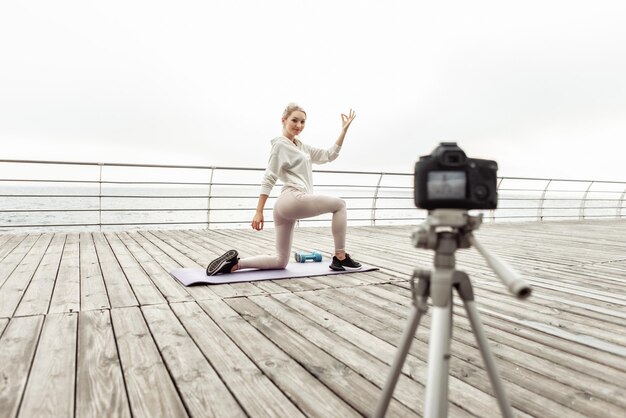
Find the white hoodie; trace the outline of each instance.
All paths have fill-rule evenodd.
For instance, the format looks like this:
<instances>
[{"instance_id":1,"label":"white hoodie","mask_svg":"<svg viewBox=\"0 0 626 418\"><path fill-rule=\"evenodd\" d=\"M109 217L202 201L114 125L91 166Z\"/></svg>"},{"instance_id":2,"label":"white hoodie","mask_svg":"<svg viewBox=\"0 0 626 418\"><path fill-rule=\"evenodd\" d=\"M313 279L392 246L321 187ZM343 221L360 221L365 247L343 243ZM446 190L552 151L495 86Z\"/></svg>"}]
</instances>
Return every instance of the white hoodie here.
<instances>
[{"instance_id":1,"label":"white hoodie","mask_svg":"<svg viewBox=\"0 0 626 418\"><path fill-rule=\"evenodd\" d=\"M326 150L315 148L303 143L296 137L296 145L284 136L274 138L271 142L272 146L267 168L262 181L260 194L269 195L278 178L282 181L285 187L292 187L307 193L313 193L312 168L312 163L321 164L335 160L339 154L341 147L335 144Z\"/></svg>"}]
</instances>

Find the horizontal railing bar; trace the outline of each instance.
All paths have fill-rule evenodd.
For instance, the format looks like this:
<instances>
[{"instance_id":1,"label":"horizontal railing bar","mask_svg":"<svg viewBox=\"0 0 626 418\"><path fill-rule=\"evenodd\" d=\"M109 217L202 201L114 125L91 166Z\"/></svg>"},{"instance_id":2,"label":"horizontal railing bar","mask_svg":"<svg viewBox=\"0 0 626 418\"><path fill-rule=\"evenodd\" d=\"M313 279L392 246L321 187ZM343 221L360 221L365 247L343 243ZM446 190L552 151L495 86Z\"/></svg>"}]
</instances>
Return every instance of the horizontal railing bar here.
<instances>
[{"instance_id":1,"label":"horizontal railing bar","mask_svg":"<svg viewBox=\"0 0 626 418\"><path fill-rule=\"evenodd\" d=\"M95 224L89 223L80 223L78 224L36 224L4 225L0 226L0 230L12 229L17 228L49 228L70 227L96 227L100 225L96 223Z\"/></svg>"},{"instance_id":2,"label":"horizontal railing bar","mask_svg":"<svg viewBox=\"0 0 626 418\"><path fill-rule=\"evenodd\" d=\"M88 227L111 226L125 226L132 225L132 226L149 225L206 225L206 221L201 221L197 222L159 222L137 223L91 223L69 224L46 224L22 225L0 226L0 229L12 228L16 228L53 227ZM216 221L211 223L217 223ZM242 222L236 222L239 223L244 223Z\"/></svg>"},{"instance_id":3,"label":"horizontal railing bar","mask_svg":"<svg viewBox=\"0 0 626 418\"><path fill-rule=\"evenodd\" d=\"M549 207L544 206L543 209L546 210L564 210L573 209L580 210L580 206L572 207ZM519 210L528 209L533 210L538 208L536 207L525 207L499 207L495 210L504 210L515 209ZM621 206L586 206L585 209L616 209Z\"/></svg>"},{"instance_id":4,"label":"horizontal railing bar","mask_svg":"<svg viewBox=\"0 0 626 418\"><path fill-rule=\"evenodd\" d=\"M148 164L126 163L110 163L88 162L53 161L51 160L12 160L0 159L0 163L40 164L49 165L67 165L90 166L118 167L153 168L194 169L211 170L209 169L224 170L251 171L263 171L266 170L262 168L240 167L227 167L195 165L181 165L159 164Z\"/></svg>"},{"instance_id":5,"label":"horizontal railing bar","mask_svg":"<svg viewBox=\"0 0 626 418\"><path fill-rule=\"evenodd\" d=\"M151 222L141 223L137 222L121 223L104 223L100 224L96 223L64 224L32 224L20 225L0 226L0 230L4 230L18 228L46 228L69 227L81 227L132 226L165 225L207 225L207 221L203 222ZM413 217L409 218L377 218L378 221L417 221L424 220L424 217ZM210 225L239 224L249 224L249 220L235 221L211 221ZM537 215L518 215L514 216L504 216L498 218L500 219L535 219ZM546 215L542 218L576 219L580 219L578 215L574 216L560 215ZM304 219L299 222L331 222L331 219ZM616 218L612 215L590 215L586 214L585 218ZM348 221L353 221L366 222L371 220L368 218L352 218ZM626 214L619 217L621 219L626 218ZM267 220L266 225L274 222Z\"/></svg>"},{"instance_id":6,"label":"horizontal railing bar","mask_svg":"<svg viewBox=\"0 0 626 418\"><path fill-rule=\"evenodd\" d=\"M216 182L212 183L206 182L181 182L159 181L119 181L105 180L101 181L93 180L44 179L21 179L8 178L4 179L0 179L0 182L45 183L68 183L91 184L114 184L137 185L146 185L150 184L157 185L192 185L205 186L211 184L215 186L236 186L259 187L260 183L234 183ZM353 188L376 188L375 185L334 184L316 184L315 187ZM507 192L511 191L518 192L543 192L545 189L509 188L500 188L499 192ZM412 186L379 185L379 189L394 189L413 190ZM549 189L547 193L579 193L584 192L583 190ZM620 194L624 191L606 190L590 190L589 193L613 193ZM619 184L626 184L626 182L615 182ZM279 183L276 187L282 187ZM599 181L595 183L604 183Z\"/></svg>"},{"instance_id":7,"label":"horizontal railing bar","mask_svg":"<svg viewBox=\"0 0 626 418\"><path fill-rule=\"evenodd\" d=\"M583 194L585 190L549 190L545 193L548 195L555 193L572 193ZM589 194L597 193L616 194L620 195L625 191L605 190L589 190ZM497 193L502 193L503 191L510 192L527 192L531 191L533 192L537 192L537 194L543 193L543 190L506 190L500 189ZM626 187L626 183L624 186Z\"/></svg>"},{"instance_id":8,"label":"horizontal railing bar","mask_svg":"<svg viewBox=\"0 0 626 418\"><path fill-rule=\"evenodd\" d=\"M146 199L169 198L196 199L205 199L208 195L111 195L75 194L0 194L0 197L6 197L10 198L15 197L46 197L69 198L139 198ZM225 195L212 195L211 198L223 199L257 199L259 196ZM382 196L377 199L396 200L412 200L413 196ZM539 199L527 198L500 197L498 201L535 201ZM371 199L371 196L343 196L342 199ZM553 201L566 201L575 200L579 201L582 199L566 198L546 199ZM619 201L619 199L606 199L586 199L586 201ZM270 198L275 197L270 195Z\"/></svg>"},{"instance_id":9,"label":"horizontal railing bar","mask_svg":"<svg viewBox=\"0 0 626 418\"><path fill-rule=\"evenodd\" d=\"M602 198L588 198L584 199L578 198L546 198L545 201L579 201L577 202L583 201L587 202L596 201L604 201L609 202L616 201L620 201L620 199ZM523 198L501 197L497 199L499 202L506 201L537 201L541 199L537 198Z\"/></svg>"},{"instance_id":10,"label":"horizontal railing bar","mask_svg":"<svg viewBox=\"0 0 626 418\"><path fill-rule=\"evenodd\" d=\"M0 213L29 213L52 212L128 212L182 212L199 211L206 212L207 208L166 208L162 209L156 208L145 208L123 209L101 209L96 208L94 209L30 209L8 210L0 210ZM247 210L245 209L232 209L215 209L218 210ZM253 208L248 210L255 210Z\"/></svg>"},{"instance_id":11,"label":"horizontal railing bar","mask_svg":"<svg viewBox=\"0 0 626 418\"><path fill-rule=\"evenodd\" d=\"M226 183L216 182L212 183L206 182L186 182L144 181L109 181L71 180L52 180L32 179L28 180L20 179L0 179L0 182L54 183L105 184L143 185L176 185L199 186L206 186L210 185L217 186L244 187L260 187L259 183ZM324 187L335 188L361 188L374 189L377 187L373 185L328 184L315 184L316 188ZM533 192L542 193L544 189L499 189L499 192ZM407 186L390 186L380 185L378 189L407 190L413 190L413 187ZM583 193L583 190L548 190L547 193ZM597 193L620 194L624 191L607 190L590 190L589 193Z\"/></svg>"},{"instance_id":12,"label":"horizontal railing bar","mask_svg":"<svg viewBox=\"0 0 626 418\"><path fill-rule=\"evenodd\" d=\"M96 224L98 223L88 224L83 223L77 224L39 224L0 226L0 230L16 228L45 228L68 227L89 227L133 226L150 226L155 225L159 226L166 225L206 225L206 222L148 222L142 223L136 222L134 223L110 223ZM377 221L420 221L426 219L422 217L414 218L378 218ZM250 220L234 221L213 221L209 223L212 225L241 224L249 224ZM537 218L533 215L522 215L518 216L501 217L500 219L526 219ZM311 222L331 222L331 219L304 219L299 222L313 223ZM578 219L578 216L563 216L555 215L551 216L547 215L543 218ZM613 218L612 216L606 215L585 215L589 218ZM369 222L370 218L357 218L349 220L355 222ZM271 221L266 221L266 224L274 223ZM626 218L625 215L620 218Z\"/></svg>"},{"instance_id":13,"label":"horizontal railing bar","mask_svg":"<svg viewBox=\"0 0 626 418\"><path fill-rule=\"evenodd\" d=\"M186 199L206 199L208 195L103 195L84 195L50 194L20 194L4 195L0 194L0 197L44 197L67 198L121 198L154 199L169 199L173 198ZM258 199L258 196L224 195L212 195L211 199ZM388 200L412 200L413 197L392 196L394 197L380 197L377 199ZM343 196L342 199L348 200L361 199L371 199L371 196ZM275 196L270 196L271 198Z\"/></svg>"},{"instance_id":14,"label":"horizontal railing bar","mask_svg":"<svg viewBox=\"0 0 626 418\"><path fill-rule=\"evenodd\" d=\"M149 164L125 163L80 162L43 160L22 160L0 159L0 163L36 164L53 165L68 165L118 167L129 167L144 168L191 169L237 171L265 171L265 168L217 166L195 165ZM354 171L334 170L313 170L313 172L336 174L364 174L379 175L381 174L388 175L409 176L413 174L397 172Z\"/></svg>"},{"instance_id":15,"label":"horizontal railing bar","mask_svg":"<svg viewBox=\"0 0 626 418\"><path fill-rule=\"evenodd\" d=\"M0 159L0 163L42 164L51 165L68 165L91 166L128 167L149 168L164 168L187 169L222 170L251 171L264 171L264 168L239 167L219 166L193 165L146 164L126 163L79 162L44 160L24 160ZM413 176L413 173L399 172L361 171L329 170L313 170L313 172L337 174L384 175L388 176L392 175L403 176ZM514 177L502 176L502 180L546 181L549 180L544 178L524 177ZM565 179L553 178L551 182L589 182L592 180L576 179ZM621 184L625 183L621 181L603 180L595 180L594 183Z\"/></svg>"},{"instance_id":16,"label":"horizontal railing bar","mask_svg":"<svg viewBox=\"0 0 626 418\"><path fill-rule=\"evenodd\" d=\"M548 179L544 178L524 177L510 177L499 177L503 180L512 180L535 181L545 181L552 180L552 182L581 182L588 183L592 181L587 179L566 179L558 178ZM625 184L626 182L622 181L604 180L594 180L594 183L620 184Z\"/></svg>"},{"instance_id":17,"label":"horizontal railing bar","mask_svg":"<svg viewBox=\"0 0 626 418\"><path fill-rule=\"evenodd\" d=\"M97 185L101 184L105 185L109 184L124 185L171 185L194 186L206 186L210 185L215 186L244 187L260 187L260 183L226 183L216 182L212 183L206 182L177 182L155 181L110 181L70 180L55 180L33 179L0 179L0 182L14 182L37 183L49 183L92 184ZM359 188L374 189L377 187L373 185L328 184L316 184L315 188ZM409 186L379 186L380 189L405 190L412 190L413 188ZM280 184L276 187L282 187Z\"/></svg>"},{"instance_id":18,"label":"horizontal railing bar","mask_svg":"<svg viewBox=\"0 0 626 418\"><path fill-rule=\"evenodd\" d=\"M499 192L507 191L522 192L524 191L529 192L543 192L543 189L506 189L500 188ZM584 190L558 190L550 189L545 192L548 193L584 193ZM619 194L624 191L606 190L590 190L589 193L615 193ZM626 186L626 183L623 184Z\"/></svg>"},{"instance_id":19,"label":"horizontal railing bar","mask_svg":"<svg viewBox=\"0 0 626 418\"><path fill-rule=\"evenodd\" d=\"M98 184L98 181L90 180L77 180L55 179L0 179L0 182L15 182L38 183L78 183L80 184L85 183L94 184Z\"/></svg>"}]
</instances>

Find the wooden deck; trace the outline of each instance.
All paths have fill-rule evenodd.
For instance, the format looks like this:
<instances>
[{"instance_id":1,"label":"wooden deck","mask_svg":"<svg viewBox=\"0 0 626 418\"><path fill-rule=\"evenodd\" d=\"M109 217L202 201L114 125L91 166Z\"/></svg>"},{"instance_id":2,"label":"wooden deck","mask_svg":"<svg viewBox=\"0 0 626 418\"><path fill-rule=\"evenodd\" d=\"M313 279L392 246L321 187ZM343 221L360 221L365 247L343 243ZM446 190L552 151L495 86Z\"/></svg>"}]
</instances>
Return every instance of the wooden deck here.
<instances>
[{"instance_id":1,"label":"wooden deck","mask_svg":"<svg viewBox=\"0 0 626 418\"><path fill-rule=\"evenodd\" d=\"M274 231L204 230L61 234L0 235L0 417L245 417L338 417L369 416L375 408L411 306L408 277L415 266L430 267L433 252L412 248L409 227L350 227L347 245L356 259L381 267L379 271L313 278L185 288L167 274L171 268L204 266L216 255L234 246L243 256L271 252ZM519 417L625 417L626 409L626 221L587 221L483 225L475 235L484 245L507 261L533 285L533 296L524 302L511 297L474 249L458 251L457 267L470 273L477 297L477 305L511 401ZM500 416L464 310L456 300L450 372L450 416ZM424 316L387 414L391 417L420 416L423 408L430 315ZM294 249L330 249L332 242L328 228L297 229Z\"/></svg>"}]
</instances>

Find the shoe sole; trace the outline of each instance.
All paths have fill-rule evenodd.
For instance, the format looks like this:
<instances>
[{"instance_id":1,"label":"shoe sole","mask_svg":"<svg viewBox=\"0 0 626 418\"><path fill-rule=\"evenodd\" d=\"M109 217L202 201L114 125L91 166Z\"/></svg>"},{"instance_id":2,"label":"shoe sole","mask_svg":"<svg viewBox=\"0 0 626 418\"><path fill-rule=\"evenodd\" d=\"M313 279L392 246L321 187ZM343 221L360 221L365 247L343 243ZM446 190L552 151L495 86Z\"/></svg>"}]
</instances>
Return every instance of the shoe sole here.
<instances>
[{"instance_id":1,"label":"shoe sole","mask_svg":"<svg viewBox=\"0 0 626 418\"><path fill-rule=\"evenodd\" d=\"M349 270L358 270L362 268L362 266L354 267L342 266L344 269Z\"/></svg>"},{"instance_id":2,"label":"shoe sole","mask_svg":"<svg viewBox=\"0 0 626 418\"><path fill-rule=\"evenodd\" d=\"M212 261L207 268L206 272L208 276L212 276L216 274L223 266L231 261L238 256L238 252L235 250L230 250L226 252L226 253Z\"/></svg>"},{"instance_id":3,"label":"shoe sole","mask_svg":"<svg viewBox=\"0 0 626 418\"><path fill-rule=\"evenodd\" d=\"M350 267L344 266L336 267L338 266L329 265L330 270L339 271L354 270L358 270L362 268L362 266L356 267Z\"/></svg>"}]
</instances>

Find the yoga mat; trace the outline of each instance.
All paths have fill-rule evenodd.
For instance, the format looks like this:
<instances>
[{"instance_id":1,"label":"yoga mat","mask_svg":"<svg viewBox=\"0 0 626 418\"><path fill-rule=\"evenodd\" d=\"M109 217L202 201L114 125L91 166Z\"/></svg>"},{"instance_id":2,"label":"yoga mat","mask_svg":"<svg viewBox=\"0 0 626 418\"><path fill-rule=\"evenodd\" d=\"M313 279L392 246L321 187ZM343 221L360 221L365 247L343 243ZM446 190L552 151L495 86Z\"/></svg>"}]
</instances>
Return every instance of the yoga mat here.
<instances>
[{"instance_id":1,"label":"yoga mat","mask_svg":"<svg viewBox=\"0 0 626 418\"><path fill-rule=\"evenodd\" d=\"M170 274L186 286L197 284L219 284L281 279L352 273L377 270L379 268L363 264L360 270L333 271L328 266L328 262L309 262L305 263L289 263L285 269L271 270L245 269L229 274L223 274L212 276L206 276L206 269L198 268L178 268L171 271Z\"/></svg>"}]
</instances>

